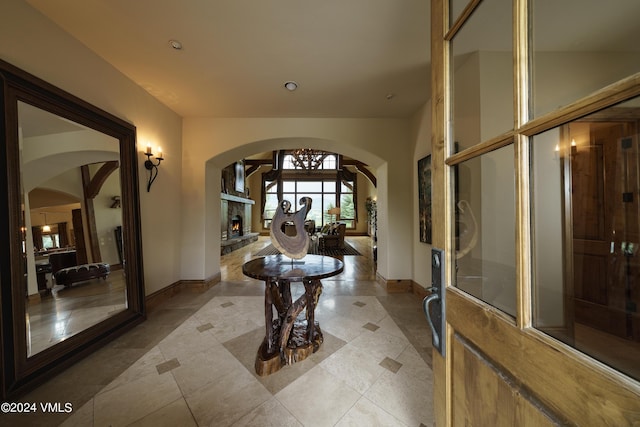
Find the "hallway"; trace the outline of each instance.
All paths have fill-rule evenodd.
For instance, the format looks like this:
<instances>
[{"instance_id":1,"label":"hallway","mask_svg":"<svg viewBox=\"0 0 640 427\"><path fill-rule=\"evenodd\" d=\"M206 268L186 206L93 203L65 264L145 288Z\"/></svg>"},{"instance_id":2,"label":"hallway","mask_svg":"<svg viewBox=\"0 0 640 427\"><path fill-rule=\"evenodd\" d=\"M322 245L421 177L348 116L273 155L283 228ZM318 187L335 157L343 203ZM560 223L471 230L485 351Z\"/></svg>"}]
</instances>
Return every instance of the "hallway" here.
<instances>
[{"instance_id":1,"label":"hallway","mask_svg":"<svg viewBox=\"0 0 640 427\"><path fill-rule=\"evenodd\" d=\"M345 257L345 272L323 282L323 291L316 314L325 338L321 349L309 358L266 377L257 377L253 367L256 351L264 335L263 283L242 276L239 267L270 241L262 236L259 241L221 258L222 282L204 292L183 292L151 312L147 321L64 372L20 400L24 402L72 402L72 414L49 414L1 415L0 424L86 426L335 426L432 426L432 374L430 366L430 337L419 299L411 294L389 294L376 282L369 237L346 238L362 255Z\"/></svg>"}]
</instances>

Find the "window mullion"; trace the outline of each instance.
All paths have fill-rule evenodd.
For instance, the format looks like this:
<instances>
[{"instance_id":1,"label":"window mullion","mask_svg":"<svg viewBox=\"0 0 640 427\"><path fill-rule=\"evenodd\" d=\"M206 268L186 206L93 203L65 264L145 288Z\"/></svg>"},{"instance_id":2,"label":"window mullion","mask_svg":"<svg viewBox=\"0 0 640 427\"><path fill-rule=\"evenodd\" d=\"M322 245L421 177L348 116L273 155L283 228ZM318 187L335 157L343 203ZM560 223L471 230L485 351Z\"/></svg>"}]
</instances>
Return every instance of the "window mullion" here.
<instances>
[{"instance_id":1,"label":"window mullion","mask_svg":"<svg viewBox=\"0 0 640 427\"><path fill-rule=\"evenodd\" d=\"M532 263L531 232L529 141L527 137L518 133L518 129L529 120L531 107L530 94L529 73L531 69L530 58L530 32L528 0L514 0L513 14L514 48L514 115L515 171L516 180L515 184L516 198L516 258L517 298L516 323L521 328L529 327L531 323L532 297Z\"/></svg>"}]
</instances>

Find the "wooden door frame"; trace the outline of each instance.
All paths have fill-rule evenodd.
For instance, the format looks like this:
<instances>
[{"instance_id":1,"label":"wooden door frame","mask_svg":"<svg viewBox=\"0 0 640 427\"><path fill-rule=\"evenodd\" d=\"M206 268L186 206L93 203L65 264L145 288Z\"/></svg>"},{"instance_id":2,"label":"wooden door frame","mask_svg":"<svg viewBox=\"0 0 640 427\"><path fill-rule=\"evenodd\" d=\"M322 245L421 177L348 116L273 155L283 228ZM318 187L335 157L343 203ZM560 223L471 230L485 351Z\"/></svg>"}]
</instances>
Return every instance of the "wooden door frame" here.
<instances>
[{"instance_id":1,"label":"wooden door frame","mask_svg":"<svg viewBox=\"0 0 640 427\"><path fill-rule=\"evenodd\" d=\"M451 223L447 207L451 202L451 195L444 189L449 188L446 170L445 160L449 154L446 143L446 123L449 123L449 109L448 84L449 62L448 43L444 41L446 33L445 25L448 21L448 7L445 7L444 0L431 0L431 50L432 72L431 76L432 96L431 120L432 126L432 137L431 141L432 161L432 247L444 249L445 266L449 266L453 261L450 248ZM445 358L435 350L432 351L432 367L434 374L434 417L436 426L451 426L450 415L452 406L451 401L451 357ZM445 347L449 347L453 334L452 327L446 325ZM445 287L452 282L452 272L450 268L445 268Z\"/></svg>"},{"instance_id":2,"label":"wooden door frame","mask_svg":"<svg viewBox=\"0 0 640 427\"><path fill-rule=\"evenodd\" d=\"M532 242L529 167L530 137L640 94L640 72L546 115L529 120L528 50L528 5L526 0L514 0L513 22L514 26L514 130L459 153L451 154L450 121L450 77L449 44L464 21L479 4L481 0L471 0L458 21L449 28L448 0L432 0L431 4L432 162L433 246L445 249L447 314L446 358L433 351L435 421L437 426L452 426L454 408L452 343L460 337L478 349L500 369L514 379L514 400L524 396L529 408L540 409L539 414L550 413L555 421L589 425L628 425L633 418L640 415L640 383L598 362L532 327ZM451 286L454 282L453 235L453 167L460 162L509 144L514 145L516 168L516 223L517 315L515 319ZM532 412L524 414L515 407L514 414L527 421Z\"/></svg>"}]
</instances>

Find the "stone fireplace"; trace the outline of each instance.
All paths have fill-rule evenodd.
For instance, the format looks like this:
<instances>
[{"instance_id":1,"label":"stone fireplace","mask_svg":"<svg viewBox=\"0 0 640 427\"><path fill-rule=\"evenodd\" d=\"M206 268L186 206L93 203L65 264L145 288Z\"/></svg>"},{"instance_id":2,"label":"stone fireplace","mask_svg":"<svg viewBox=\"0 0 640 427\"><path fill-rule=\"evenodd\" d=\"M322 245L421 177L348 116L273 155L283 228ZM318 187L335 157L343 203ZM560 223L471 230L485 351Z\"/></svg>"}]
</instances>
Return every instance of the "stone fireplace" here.
<instances>
[{"instance_id":1,"label":"stone fireplace","mask_svg":"<svg viewBox=\"0 0 640 427\"><path fill-rule=\"evenodd\" d=\"M250 199L238 196L222 193L221 198L221 253L223 255L257 240L258 233L251 233L251 209L255 201Z\"/></svg>"}]
</instances>

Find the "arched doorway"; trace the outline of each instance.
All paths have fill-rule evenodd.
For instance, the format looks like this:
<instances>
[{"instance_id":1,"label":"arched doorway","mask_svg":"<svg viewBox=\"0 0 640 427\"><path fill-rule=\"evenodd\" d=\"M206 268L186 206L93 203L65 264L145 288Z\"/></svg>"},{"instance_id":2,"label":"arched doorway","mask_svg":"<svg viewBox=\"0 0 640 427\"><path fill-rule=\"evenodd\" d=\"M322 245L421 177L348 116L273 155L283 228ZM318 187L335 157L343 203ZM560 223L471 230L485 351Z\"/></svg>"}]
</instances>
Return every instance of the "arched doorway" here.
<instances>
[{"instance_id":1,"label":"arched doorway","mask_svg":"<svg viewBox=\"0 0 640 427\"><path fill-rule=\"evenodd\" d=\"M262 174L273 169L273 152L304 147L327 151L335 148L336 143L315 138L286 138L284 139L258 141L243 147L238 147L211 159L207 163L206 182L214 186L217 182L219 187L217 201L214 194L217 189L207 187L206 191L207 199L206 206L212 206L207 211L207 229L211 230L214 239L207 237L206 242L208 256L206 260L207 271L212 272L206 277L211 277L220 271L219 261L220 246L226 234L219 224L229 222L230 218L222 218L231 211L218 208L228 198L224 192L231 192L234 198L237 193L228 190L233 184L224 184L223 176L233 173L233 166L240 161L246 162L244 169L247 173L243 178L249 194L245 195L253 201L251 232L266 235L269 231L263 217L263 202L261 192L263 183ZM377 185L376 170L368 166L361 160L350 155L363 155L355 150L345 150L345 153L335 152L340 158L345 159L345 167L358 176L358 184L360 188L357 195L358 226L352 226L352 234L365 236L368 229L366 223L367 213L365 205L367 198L377 198ZM214 240L218 240L218 247L214 246ZM372 157L370 153L366 153L365 158ZM213 219L218 213L218 219ZM323 206L321 200L318 205ZM375 159L379 163L381 159Z\"/></svg>"}]
</instances>

